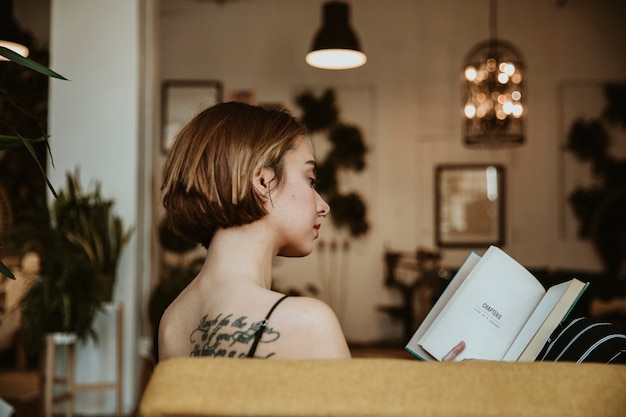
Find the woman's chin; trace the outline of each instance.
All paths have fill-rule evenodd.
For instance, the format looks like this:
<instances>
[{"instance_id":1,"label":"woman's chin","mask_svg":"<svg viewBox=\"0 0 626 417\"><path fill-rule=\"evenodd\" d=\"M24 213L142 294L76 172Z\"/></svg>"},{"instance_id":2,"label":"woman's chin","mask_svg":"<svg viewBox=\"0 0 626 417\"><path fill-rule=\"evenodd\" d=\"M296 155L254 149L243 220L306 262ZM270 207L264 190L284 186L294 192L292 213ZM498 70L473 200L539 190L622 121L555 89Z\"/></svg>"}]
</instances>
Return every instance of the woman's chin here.
<instances>
[{"instance_id":1,"label":"woman's chin","mask_svg":"<svg viewBox=\"0 0 626 417\"><path fill-rule=\"evenodd\" d=\"M308 248L285 248L279 251L277 255L278 256L290 258L304 257L307 256L312 253L313 249L312 246Z\"/></svg>"}]
</instances>

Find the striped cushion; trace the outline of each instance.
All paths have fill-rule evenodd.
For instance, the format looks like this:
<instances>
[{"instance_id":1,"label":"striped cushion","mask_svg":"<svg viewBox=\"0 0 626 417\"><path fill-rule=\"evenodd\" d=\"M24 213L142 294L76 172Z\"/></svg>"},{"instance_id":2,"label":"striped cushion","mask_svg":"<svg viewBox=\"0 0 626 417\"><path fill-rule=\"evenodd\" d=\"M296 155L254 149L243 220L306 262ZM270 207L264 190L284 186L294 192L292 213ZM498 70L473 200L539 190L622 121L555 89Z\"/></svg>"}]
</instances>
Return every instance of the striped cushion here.
<instances>
[{"instance_id":1,"label":"striped cushion","mask_svg":"<svg viewBox=\"0 0 626 417\"><path fill-rule=\"evenodd\" d=\"M626 364L626 335L621 332L611 323L597 321L589 318L578 318L568 322L564 323L555 330L537 358L538 361L549 361L590 362Z\"/></svg>"}]
</instances>

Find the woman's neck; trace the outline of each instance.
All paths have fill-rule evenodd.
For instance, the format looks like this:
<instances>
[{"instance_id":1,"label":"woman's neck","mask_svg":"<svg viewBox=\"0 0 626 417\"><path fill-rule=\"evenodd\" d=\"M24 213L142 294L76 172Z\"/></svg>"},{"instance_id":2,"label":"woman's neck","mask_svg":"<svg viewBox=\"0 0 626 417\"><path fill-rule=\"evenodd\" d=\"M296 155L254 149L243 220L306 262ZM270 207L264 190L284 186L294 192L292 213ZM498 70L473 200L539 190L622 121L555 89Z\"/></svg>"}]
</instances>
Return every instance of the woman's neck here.
<instances>
[{"instance_id":1,"label":"woman's neck","mask_svg":"<svg viewBox=\"0 0 626 417\"><path fill-rule=\"evenodd\" d=\"M217 230L209 246L202 272L207 272L209 276L219 279L223 278L232 281L240 280L254 283L267 289L271 289L272 277L272 266L276 251L268 238L258 221L252 224Z\"/></svg>"}]
</instances>

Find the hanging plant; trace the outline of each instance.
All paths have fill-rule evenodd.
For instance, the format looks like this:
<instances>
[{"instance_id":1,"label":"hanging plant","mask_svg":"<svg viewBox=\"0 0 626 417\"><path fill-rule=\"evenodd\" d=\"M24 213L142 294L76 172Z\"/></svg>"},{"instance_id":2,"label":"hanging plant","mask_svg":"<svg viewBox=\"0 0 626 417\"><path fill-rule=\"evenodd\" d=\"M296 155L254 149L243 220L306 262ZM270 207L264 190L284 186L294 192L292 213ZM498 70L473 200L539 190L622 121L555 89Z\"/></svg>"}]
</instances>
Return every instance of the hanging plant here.
<instances>
[{"instance_id":1,"label":"hanging plant","mask_svg":"<svg viewBox=\"0 0 626 417\"><path fill-rule=\"evenodd\" d=\"M360 130L355 126L348 125L339 121L339 111L335 102L335 95L333 89L326 89L318 99L309 91L304 92L296 98L296 102L303 110L301 120L312 133L325 131L331 147L324 160L318 163L317 172L319 183L318 189L331 206L330 220L337 227L346 229L351 236L356 237L366 234L369 230L366 205L361 196L357 192L343 193L339 191L338 175L341 170L353 170L359 172L366 168L365 155L367 151Z\"/></svg>"}]
</instances>

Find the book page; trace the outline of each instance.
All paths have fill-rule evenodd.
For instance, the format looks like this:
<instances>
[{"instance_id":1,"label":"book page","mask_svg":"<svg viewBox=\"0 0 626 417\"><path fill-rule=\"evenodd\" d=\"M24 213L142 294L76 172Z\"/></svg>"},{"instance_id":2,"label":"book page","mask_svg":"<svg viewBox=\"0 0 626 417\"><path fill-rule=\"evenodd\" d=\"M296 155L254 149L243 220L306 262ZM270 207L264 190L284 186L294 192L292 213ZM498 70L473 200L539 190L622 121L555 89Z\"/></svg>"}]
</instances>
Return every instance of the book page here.
<instances>
[{"instance_id":1,"label":"book page","mask_svg":"<svg viewBox=\"0 0 626 417\"><path fill-rule=\"evenodd\" d=\"M567 288L531 339L525 348L519 356L518 361L534 361L540 353L549 337L561 322L565 320L590 283L581 282L577 279L572 279L567 284Z\"/></svg>"},{"instance_id":2,"label":"book page","mask_svg":"<svg viewBox=\"0 0 626 417\"><path fill-rule=\"evenodd\" d=\"M516 361L531 339L567 289L569 282L565 282L549 288L537 307L524 326L504 357L503 361Z\"/></svg>"},{"instance_id":3,"label":"book page","mask_svg":"<svg viewBox=\"0 0 626 417\"><path fill-rule=\"evenodd\" d=\"M433 360L435 359L418 344L419 340L436 318L438 314L442 311L456 291L467 277L476 264L482 257L475 252L471 252L449 283L444 291L436 302L409 341L405 347L405 349L422 360Z\"/></svg>"},{"instance_id":4,"label":"book page","mask_svg":"<svg viewBox=\"0 0 626 417\"><path fill-rule=\"evenodd\" d=\"M439 361L456 345L463 340L466 344L466 349L454 360L471 359L501 360L526 321L545 293L544 288L534 276L512 258L497 247L492 246L486 252L420 340L419 345Z\"/></svg>"}]
</instances>

